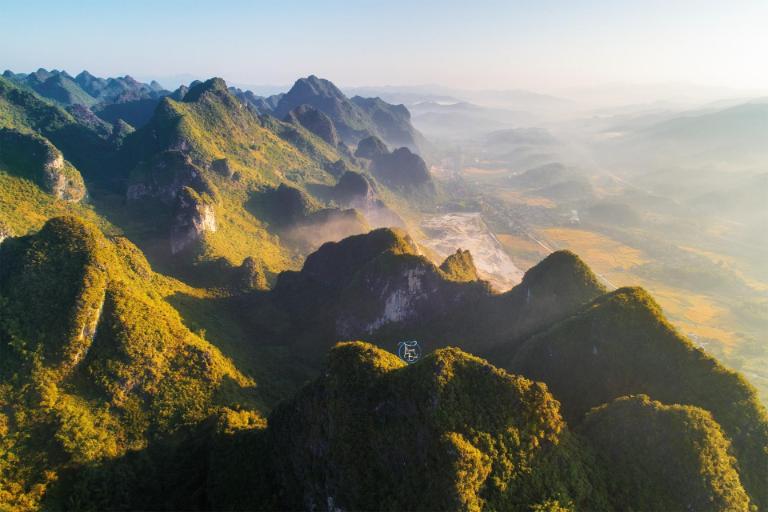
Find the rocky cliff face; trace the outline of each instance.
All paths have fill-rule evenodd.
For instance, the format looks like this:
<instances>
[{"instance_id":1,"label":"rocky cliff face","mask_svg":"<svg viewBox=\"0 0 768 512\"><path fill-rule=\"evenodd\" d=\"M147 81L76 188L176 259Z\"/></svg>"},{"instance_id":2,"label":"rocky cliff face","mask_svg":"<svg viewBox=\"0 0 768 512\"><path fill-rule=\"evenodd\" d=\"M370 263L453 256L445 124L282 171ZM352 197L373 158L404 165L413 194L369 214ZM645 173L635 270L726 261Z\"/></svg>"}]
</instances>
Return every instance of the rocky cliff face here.
<instances>
[{"instance_id":1,"label":"rocky cliff face","mask_svg":"<svg viewBox=\"0 0 768 512\"><path fill-rule=\"evenodd\" d=\"M69 162L65 161L62 153L49 141L45 138L36 134L21 132L13 129L3 128L0 132L0 161L10 172L30 179L38 184L44 190L59 199L72 202L80 202L86 195L86 189L81 175Z\"/></svg>"},{"instance_id":2,"label":"rocky cliff face","mask_svg":"<svg viewBox=\"0 0 768 512\"><path fill-rule=\"evenodd\" d=\"M337 332L342 339L352 337L367 336L392 327L410 325L418 319L433 319L453 309L456 304L469 300L484 290L484 286L457 287L450 281L426 258L416 255L398 255L383 253L363 269L344 291L341 298L342 306L336 322Z\"/></svg>"},{"instance_id":3,"label":"rocky cliff face","mask_svg":"<svg viewBox=\"0 0 768 512\"><path fill-rule=\"evenodd\" d=\"M132 183L127 187L127 200L138 200L144 198L156 198L167 204L173 204L180 192L187 187L200 194L205 193L215 195L214 187L206 178L202 169L193 163L189 155L179 150L168 150L154 157L147 163L141 165L133 174L131 179Z\"/></svg>"},{"instance_id":4,"label":"rocky cliff face","mask_svg":"<svg viewBox=\"0 0 768 512\"><path fill-rule=\"evenodd\" d=\"M206 232L217 232L215 212L212 204L204 199L192 189L185 186L177 195L176 211L171 229L170 239L171 253L176 255L203 237Z\"/></svg>"},{"instance_id":5,"label":"rocky cliff face","mask_svg":"<svg viewBox=\"0 0 768 512\"><path fill-rule=\"evenodd\" d=\"M337 340L364 338L388 347L397 340L418 339L426 351L453 344L480 354L492 354L496 349L505 354L512 353L526 338L545 326L562 319L605 291L588 268L576 256L569 253L556 253L529 271L522 283L503 295L494 293L487 281L473 280L469 254L454 255L442 269L419 254L419 249L401 231L389 229L377 229L367 234L324 245L307 259L302 272L283 272L268 300L289 317L294 329L291 335L307 359L312 359ZM540 274L549 267L556 277L551 281ZM252 328L262 330L270 326L256 322Z\"/></svg>"},{"instance_id":6,"label":"rocky cliff face","mask_svg":"<svg viewBox=\"0 0 768 512\"><path fill-rule=\"evenodd\" d=\"M450 278L457 281L477 281L479 277L470 251L458 249L455 253L447 257L440 266L440 270L442 271Z\"/></svg>"}]
</instances>

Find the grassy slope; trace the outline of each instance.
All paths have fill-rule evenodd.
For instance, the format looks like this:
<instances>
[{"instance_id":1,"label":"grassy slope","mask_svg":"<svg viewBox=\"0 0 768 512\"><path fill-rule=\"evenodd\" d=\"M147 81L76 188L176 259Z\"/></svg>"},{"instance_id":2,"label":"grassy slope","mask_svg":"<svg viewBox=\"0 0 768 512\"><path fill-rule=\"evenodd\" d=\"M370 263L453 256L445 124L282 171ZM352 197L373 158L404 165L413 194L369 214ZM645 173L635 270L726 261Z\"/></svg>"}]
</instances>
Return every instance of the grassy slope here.
<instances>
[{"instance_id":1,"label":"grassy slope","mask_svg":"<svg viewBox=\"0 0 768 512\"><path fill-rule=\"evenodd\" d=\"M14 235L22 235L39 229L49 218L62 215L73 214L97 223L104 229L110 229L109 224L96 213L91 205L75 203L57 199L45 192L32 180L17 176L8 172L0 165L0 217Z\"/></svg>"}]
</instances>

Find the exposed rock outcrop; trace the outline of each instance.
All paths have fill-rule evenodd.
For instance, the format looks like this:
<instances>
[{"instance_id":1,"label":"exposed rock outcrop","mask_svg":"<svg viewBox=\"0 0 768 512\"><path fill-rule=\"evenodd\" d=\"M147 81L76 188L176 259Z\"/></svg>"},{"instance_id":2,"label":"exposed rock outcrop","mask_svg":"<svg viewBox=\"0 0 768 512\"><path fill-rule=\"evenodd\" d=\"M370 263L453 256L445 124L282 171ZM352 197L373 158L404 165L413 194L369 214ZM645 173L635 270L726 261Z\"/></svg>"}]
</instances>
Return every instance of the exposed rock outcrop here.
<instances>
[{"instance_id":1,"label":"exposed rock outcrop","mask_svg":"<svg viewBox=\"0 0 768 512\"><path fill-rule=\"evenodd\" d=\"M86 196L86 189L81 175L70 163L65 160L62 153L47 139L37 134L21 132L13 129L3 128L0 131L0 162L12 173L30 179L36 183L44 190L59 199L72 202L79 202Z\"/></svg>"},{"instance_id":2,"label":"exposed rock outcrop","mask_svg":"<svg viewBox=\"0 0 768 512\"><path fill-rule=\"evenodd\" d=\"M538 265L556 270L556 280L546 280L537 267L531 269L521 284L504 294L495 294L487 281L468 279L472 277L468 254L454 255L441 270L419 253L419 248L402 231L395 229L377 229L365 235L351 237L336 243L327 243L308 257L302 271L279 274L271 299L298 324L306 328L307 336L297 335L296 340L309 359L319 356L317 351L340 339L368 338L377 342L398 339L419 339L424 349L429 350L448 344L459 344L465 349L485 354L497 349L507 355L540 328L562 319L605 291L594 275L574 254L557 253ZM256 323L255 330L267 327Z\"/></svg>"},{"instance_id":3,"label":"exposed rock outcrop","mask_svg":"<svg viewBox=\"0 0 768 512\"><path fill-rule=\"evenodd\" d=\"M142 164L132 177L132 183L127 190L127 197L130 201L145 198L157 198L167 204L173 204L177 196L186 186L201 194L207 194L214 198L216 194L213 184L207 180L202 169L193 163L190 157L182 151L176 150L170 150L162 153L153 158L150 162Z\"/></svg>"},{"instance_id":4,"label":"exposed rock outcrop","mask_svg":"<svg viewBox=\"0 0 768 512\"><path fill-rule=\"evenodd\" d=\"M7 238L13 236L12 230L0 221L0 244Z\"/></svg>"},{"instance_id":5,"label":"exposed rock outcrop","mask_svg":"<svg viewBox=\"0 0 768 512\"><path fill-rule=\"evenodd\" d=\"M185 187L178 193L176 211L171 229L170 241L172 254L177 254L195 242L201 239L206 232L215 232L217 228L214 206L189 187Z\"/></svg>"},{"instance_id":6,"label":"exposed rock outcrop","mask_svg":"<svg viewBox=\"0 0 768 512\"><path fill-rule=\"evenodd\" d=\"M474 281L479 279L477 271L471 254L469 250L463 250L459 249L453 254L449 255L439 267L449 278L458 281Z\"/></svg>"}]
</instances>

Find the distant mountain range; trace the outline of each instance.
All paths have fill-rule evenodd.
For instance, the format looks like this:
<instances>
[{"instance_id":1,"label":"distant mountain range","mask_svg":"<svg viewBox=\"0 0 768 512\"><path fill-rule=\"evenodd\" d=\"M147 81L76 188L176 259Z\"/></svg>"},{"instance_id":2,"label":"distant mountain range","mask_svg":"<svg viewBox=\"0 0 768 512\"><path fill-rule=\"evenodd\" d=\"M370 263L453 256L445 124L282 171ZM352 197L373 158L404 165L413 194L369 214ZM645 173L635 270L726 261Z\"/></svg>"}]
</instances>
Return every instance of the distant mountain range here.
<instances>
[{"instance_id":1,"label":"distant mountain range","mask_svg":"<svg viewBox=\"0 0 768 512\"><path fill-rule=\"evenodd\" d=\"M430 85L402 86L360 87L346 88L350 93L369 96L378 96L387 101L401 101L408 104L424 102L451 103L469 102L488 107L527 111L532 112L567 107L571 102L563 98L520 89L468 89L454 88L434 84Z\"/></svg>"},{"instance_id":2,"label":"distant mountain range","mask_svg":"<svg viewBox=\"0 0 768 512\"><path fill-rule=\"evenodd\" d=\"M633 123L629 122L616 125L606 130L610 137L606 142L607 148L614 144L618 152L634 155L630 158L640 157L640 162L646 163L650 160L662 165L677 161L689 166L704 163L709 167L725 163L743 166L760 166L768 156L768 101L756 100L722 108L717 106L669 115L656 122Z\"/></svg>"},{"instance_id":3,"label":"distant mountain range","mask_svg":"<svg viewBox=\"0 0 768 512\"><path fill-rule=\"evenodd\" d=\"M311 106L330 117L333 121L342 139L347 143L354 144L371 135L377 136L390 145L397 147L403 146L415 151L425 144L425 140L413 127L410 122L410 112L402 105L391 105L378 98L348 97L330 81L313 76L297 80L291 89L285 93L265 98L237 90L236 94L264 113L270 113L281 120L295 109L303 105Z\"/></svg>"},{"instance_id":4,"label":"distant mountain range","mask_svg":"<svg viewBox=\"0 0 768 512\"><path fill-rule=\"evenodd\" d=\"M404 106L389 104L377 98L347 97L331 82L312 75L298 80L287 92L268 97L259 96L233 87L230 92L262 114L268 113L282 120L293 110L304 105L312 106L330 117L344 141L354 145L362 139L372 135L378 136L388 144L395 147L403 146L417 152L424 149L425 139L410 123L410 114ZM171 94L180 100L189 88L184 86L174 92L164 90L158 82L141 83L129 76L114 78L98 78L85 71L73 77L65 71L54 70L48 71L42 68L28 75L7 70L2 74L4 78L31 89L41 96L51 100L64 107L80 106L90 109L102 120L113 123L120 119L137 128L148 122L160 99Z\"/></svg>"}]
</instances>

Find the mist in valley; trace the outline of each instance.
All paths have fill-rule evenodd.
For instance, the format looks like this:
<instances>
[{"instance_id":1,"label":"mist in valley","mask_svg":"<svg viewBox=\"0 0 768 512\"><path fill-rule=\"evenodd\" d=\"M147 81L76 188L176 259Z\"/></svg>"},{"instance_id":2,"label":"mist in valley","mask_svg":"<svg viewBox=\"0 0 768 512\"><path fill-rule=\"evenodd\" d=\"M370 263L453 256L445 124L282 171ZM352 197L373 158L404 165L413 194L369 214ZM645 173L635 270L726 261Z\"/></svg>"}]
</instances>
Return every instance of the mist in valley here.
<instances>
[{"instance_id":1,"label":"mist in valley","mask_svg":"<svg viewBox=\"0 0 768 512\"><path fill-rule=\"evenodd\" d=\"M608 86L564 90L561 96L522 91L466 91L446 88L410 87L367 88L365 92L407 104L413 123L430 141L428 155L432 173L446 198L439 211L426 222L432 226L447 225L450 229L428 229L424 245L441 248L440 255L459 248L482 247L487 239L495 240L511 261L507 267L476 257L477 269L507 285L519 282L522 273L555 249L570 249L580 255L610 288L639 284L650 291L679 330L733 367L744 372L766 401L768 397L768 349L765 342L768 320L768 97L720 88L673 85L663 86ZM457 215L480 219L489 231L462 229Z\"/></svg>"}]
</instances>

